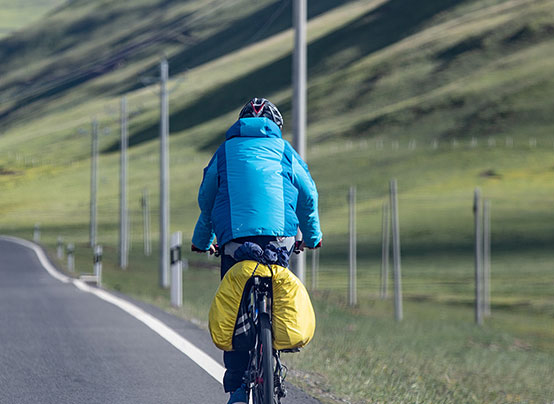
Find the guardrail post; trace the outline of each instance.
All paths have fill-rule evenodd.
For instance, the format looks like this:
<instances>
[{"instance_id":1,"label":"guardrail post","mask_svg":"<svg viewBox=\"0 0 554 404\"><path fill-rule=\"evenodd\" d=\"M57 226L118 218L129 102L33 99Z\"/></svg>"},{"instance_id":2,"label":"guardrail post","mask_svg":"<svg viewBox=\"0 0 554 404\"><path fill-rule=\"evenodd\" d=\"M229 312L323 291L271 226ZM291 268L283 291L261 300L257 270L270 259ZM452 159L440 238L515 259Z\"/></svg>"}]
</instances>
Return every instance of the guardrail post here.
<instances>
[{"instance_id":1,"label":"guardrail post","mask_svg":"<svg viewBox=\"0 0 554 404\"><path fill-rule=\"evenodd\" d=\"M75 267L74 254L75 248L73 243L71 243L67 245L67 264L68 270L69 272L73 272L75 271Z\"/></svg>"},{"instance_id":2,"label":"guardrail post","mask_svg":"<svg viewBox=\"0 0 554 404\"><path fill-rule=\"evenodd\" d=\"M102 259L103 249L101 245L96 245L94 251L93 264L94 262L94 275L96 278L97 286L99 287L101 286L102 270Z\"/></svg>"},{"instance_id":3,"label":"guardrail post","mask_svg":"<svg viewBox=\"0 0 554 404\"><path fill-rule=\"evenodd\" d=\"M171 304L175 307L181 307L183 298L182 295L182 272L183 266L181 254L182 234L180 231L172 234L171 239L170 262L171 260Z\"/></svg>"}]
</instances>

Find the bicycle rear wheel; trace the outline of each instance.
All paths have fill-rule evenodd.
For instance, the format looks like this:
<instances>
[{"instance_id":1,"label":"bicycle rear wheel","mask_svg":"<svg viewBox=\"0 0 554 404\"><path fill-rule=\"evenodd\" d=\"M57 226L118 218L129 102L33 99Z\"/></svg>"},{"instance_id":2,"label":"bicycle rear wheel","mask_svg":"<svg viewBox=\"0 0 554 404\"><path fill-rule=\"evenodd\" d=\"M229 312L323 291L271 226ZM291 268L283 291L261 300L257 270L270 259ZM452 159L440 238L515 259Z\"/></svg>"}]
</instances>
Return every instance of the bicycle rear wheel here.
<instances>
[{"instance_id":1,"label":"bicycle rear wheel","mask_svg":"<svg viewBox=\"0 0 554 404\"><path fill-rule=\"evenodd\" d=\"M258 386L258 395L261 399L259 404L274 404L274 366L272 342L272 330L268 315L262 314L260 317L260 331L259 329L260 347L261 351L260 353L261 365L259 369L261 372L260 384Z\"/></svg>"}]
</instances>

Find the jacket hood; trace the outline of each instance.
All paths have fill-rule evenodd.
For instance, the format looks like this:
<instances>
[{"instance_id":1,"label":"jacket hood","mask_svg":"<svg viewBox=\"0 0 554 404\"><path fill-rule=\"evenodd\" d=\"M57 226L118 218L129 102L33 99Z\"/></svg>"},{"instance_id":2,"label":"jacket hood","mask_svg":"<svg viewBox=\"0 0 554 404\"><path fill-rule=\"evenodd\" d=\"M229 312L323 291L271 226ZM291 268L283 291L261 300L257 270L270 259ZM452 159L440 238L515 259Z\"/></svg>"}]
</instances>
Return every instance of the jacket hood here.
<instances>
[{"instance_id":1,"label":"jacket hood","mask_svg":"<svg viewBox=\"0 0 554 404\"><path fill-rule=\"evenodd\" d=\"M240 119L233 124L226 133L226 140L236 137L256 137L261 138L265 137L270 138L282 138L281 130L271 119L264 117L254 117L252 118L244 118Z\"/></svg>"}]
</instances>

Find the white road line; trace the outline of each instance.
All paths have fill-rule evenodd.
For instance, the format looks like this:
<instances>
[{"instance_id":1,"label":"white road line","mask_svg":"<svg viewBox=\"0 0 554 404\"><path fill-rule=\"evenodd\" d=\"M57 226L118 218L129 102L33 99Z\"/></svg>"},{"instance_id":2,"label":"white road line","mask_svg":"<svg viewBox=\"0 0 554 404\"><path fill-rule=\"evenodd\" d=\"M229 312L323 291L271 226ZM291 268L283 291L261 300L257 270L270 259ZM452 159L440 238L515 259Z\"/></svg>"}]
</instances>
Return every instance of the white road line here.
<instances>
[{"instance_id":1,"label":"white road line","mask_svg":"<svg viewBox=\"0 0 554 404\"><path fill-rule=\"evenodd\" d=\"M0 236L0 240L4 240L10 242L16 243L23 246L33 250L37 256L40 262L43 267L51 276L60 281L64 283L69 283L72 279L58 272L57 270L50 262L42 250L33 243L29 242L29 241L13 237L5 236Z\"/></svg>"},{"instance_id":2,"label":"white road line","mask_svg":"<svg viewBox=\"0 0 554 404\"><path fill-rule=\"evenodd\" d=\"M220 364L190 342L159 320L133 304L102 289L91 287L80 280L76 280L59 273L55 267L51 264L42 250L36 245L26 240L13 237L0 236L0 240L13 242L33 250L37 256L41 264L51 276L64 283L72 282L76 287L83 291L93 294L99 298L118 307L146 325L181 352L187 356L197 364L217 381L222 384L225 370Z\"/></svg>"}]
</instances>

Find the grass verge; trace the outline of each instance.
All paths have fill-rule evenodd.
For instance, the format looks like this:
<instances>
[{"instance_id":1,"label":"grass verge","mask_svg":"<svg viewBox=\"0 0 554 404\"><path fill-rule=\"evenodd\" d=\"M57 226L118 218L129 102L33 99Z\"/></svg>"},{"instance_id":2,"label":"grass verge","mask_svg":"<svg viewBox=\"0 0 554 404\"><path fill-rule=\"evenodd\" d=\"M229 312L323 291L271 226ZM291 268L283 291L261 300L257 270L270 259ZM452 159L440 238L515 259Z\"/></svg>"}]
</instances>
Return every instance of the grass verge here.
<instances>
[{"instance_id":1,"label":"grass verge","mask_svg":"<svg viewBox=\"0 0 554 404\"><path fill-rule=\"evenodd\" d=\"M289 380L302 387L325 403L549 403L554 394L554 389L543 377L554 372L554 339L553 314L539 308L512 303L493 305L493 317L487 318L483 328L473 323L473 310L469 297L465 304L459 297L454 301L421 298L415 293L407 293L404 305L405 319L400 323L395 323L391 299L382 300L366 289L373 281L360 286L358 306L347 307L344 290L339 285L332 288L321 287L311 293L317 316L317 330L313 342L299 354L286 354L284 359L289 368ZM170 307L168 291L158 288L157 256L143 257L140 243L134 243L127 271L117 268L117 251L112 248L105 249L104 270L104 286L159 306L176 315L206 327L208 307L219 282L218 261L200 256L189 256L192 268L184 273L184 306L180 310ZM92 269L91 251L84 242L77 246L76 262L78 270L89 273ZM53 229L43 229L43 242L53 256L55 249L55 239ZM338 269L327 268L321 274L323 283L333 284ZM497 288L512 287L512 281L496 281ZM497 264L506 263L513 259L508 255L497 258ZM439 297L451 286L447 283L437 292ZM408 282L405 289L413 291L415 287Z\"/></svg>"}]
</instances>

